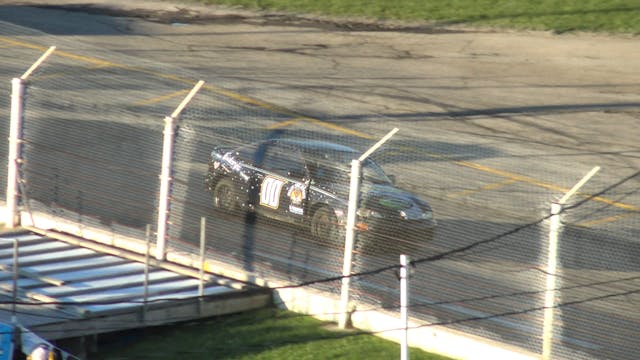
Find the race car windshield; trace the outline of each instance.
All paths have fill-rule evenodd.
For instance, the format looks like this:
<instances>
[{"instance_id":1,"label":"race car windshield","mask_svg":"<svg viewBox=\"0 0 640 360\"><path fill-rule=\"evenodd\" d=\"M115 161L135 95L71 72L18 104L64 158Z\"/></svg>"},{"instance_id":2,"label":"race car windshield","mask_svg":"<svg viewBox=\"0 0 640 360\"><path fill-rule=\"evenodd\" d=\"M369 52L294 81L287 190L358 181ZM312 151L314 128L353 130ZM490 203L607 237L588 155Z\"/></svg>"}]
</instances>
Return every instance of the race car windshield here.
<instances>
[{"instance_id":1,"label":"race car windshield","mask_svg":"<svg viewBox=\"0 0 640 360\"><path fill-rule=\"evenodd\" d=\"M391 183L391 181L380 166L372 160L368 158L363 161L361 165L363 177L365 181L369 181L373 183L384 184ZM328 158L340 165L338 166L346 170L348 175L352 160L358 157L357 153L342 151L336 151L334 152L329 152L325 154L325 158Z\"/></svg>"},{"instance_id":2,"label":"race car windshield","mask_svg":"<svg viewBox=\"0 0 640 360\"><path fill-rule=\"evenodd\" d=\"M362 171L364 179L370 181L374 183L383 184L388 184L392 182L386 175L380 166L370 159L366 159L362 165Z\"/></svg>"},{"instance_id":3,"label":"race car windshield","mask_svg":"<svg viewBox=\"0 0 640 360\"><path fill-rule=\"evenodd\" d=\"M375 162L369 158L367 158L361 163L361 167L364 180L367 181L378 184L387 184L392 182L387 176L381 167ZM342 156L341 163L345 165L347 169L350 169L352 159L356 159L358 156L357 154L350 152L341 152Z\"/></svg>"}]
</instances>

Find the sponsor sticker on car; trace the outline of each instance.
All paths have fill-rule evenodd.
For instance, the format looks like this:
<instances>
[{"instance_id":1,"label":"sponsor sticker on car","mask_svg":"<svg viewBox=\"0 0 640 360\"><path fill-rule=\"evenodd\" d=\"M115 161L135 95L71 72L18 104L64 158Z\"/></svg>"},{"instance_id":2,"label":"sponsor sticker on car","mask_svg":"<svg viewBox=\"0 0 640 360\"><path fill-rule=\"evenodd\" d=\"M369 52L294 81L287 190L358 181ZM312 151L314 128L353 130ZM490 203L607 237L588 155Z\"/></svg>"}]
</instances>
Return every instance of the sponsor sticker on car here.
<instances>
[{"instance_id":1,"label":"sponsor sticker on car","mask_svg":"<svg viewBox=\"0 0 640 360\"><path fill-rule=\"evenodd\" d=\"M279 200L282 188L284 184L283 180L269 176L264 178L261 186L260 205L275 209L278 209L279 205Z\"/></svg>"},{"instance_id":2,"label":"sponsor sticker on car","mask_svg":"<svg viewBox=\"0 0 640 360\"><path fill-rule=\"evenodd\" d=\"M306 190L303 184L295 183L288 189L287 195L290 199L289 212L293 214L300 215L304 215L304 210L302 206L303 202L306 197Z\"/></svg>"}]
</instances>

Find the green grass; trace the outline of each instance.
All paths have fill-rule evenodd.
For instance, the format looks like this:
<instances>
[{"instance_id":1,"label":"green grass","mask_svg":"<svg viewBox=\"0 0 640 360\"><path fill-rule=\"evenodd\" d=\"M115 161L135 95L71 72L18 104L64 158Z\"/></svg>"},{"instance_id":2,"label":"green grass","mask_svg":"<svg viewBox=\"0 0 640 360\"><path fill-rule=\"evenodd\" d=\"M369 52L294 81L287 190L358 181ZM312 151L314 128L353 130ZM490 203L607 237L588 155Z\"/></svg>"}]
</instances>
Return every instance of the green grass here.
<instances>
[{"instance_id":1,"label":"green grass","mask_svg":"<svg viewBox=\"0 0 640 360\"><path fill-rule=\"evenodd\" d=\"M436 24L461 24L473 26L488 26L520 29L551 30L557 32L577 31L627 33L640 34L640 0L452 0L446 1L426 0L248 0L202 0L206 3L213 4L240 5L247 8L258 9L283 10L301 13L311 13L345 17L360 16L375 19L388 19L432 22Z\"/></svg>"},{"instance_id":2,"label":"green grass","mask_svg":"<svg viewBox=\"0 0 640 360\"><path fill-rule=\"evenodd\" d=\"M208 321L142 330L121 334L117 337L111 336L107 342L100 344L101 353L100 358L104 360L147 359L185 359L194 360L227 359L247 360L252 359L278 360L285 359L386 359L397 359L400 355L399 344L371 335L351 331L329 329L331 325L311 317L274 309L264 309L245 313L215 318ZM418 349L410 349L411 360L445 360L449 358L428 353Z\"/></svg>"}]
</instances>

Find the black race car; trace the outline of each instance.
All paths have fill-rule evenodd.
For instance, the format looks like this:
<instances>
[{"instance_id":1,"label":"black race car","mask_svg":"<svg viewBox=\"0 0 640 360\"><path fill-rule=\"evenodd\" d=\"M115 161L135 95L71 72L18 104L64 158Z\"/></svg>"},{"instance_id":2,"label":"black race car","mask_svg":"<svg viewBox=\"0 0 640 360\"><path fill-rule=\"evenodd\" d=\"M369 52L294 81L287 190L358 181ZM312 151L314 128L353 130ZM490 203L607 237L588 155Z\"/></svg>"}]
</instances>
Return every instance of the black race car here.
<instances>
[{"instance_id":1,"label":"black race car","mask_svg":"<svg viewBox=\"0 0 640 360\"><path fill-rule=\"evenodd\" d=\"M334 239L339 242L344 235L347 214L351 159L359 158L359 154L352 148L328 142L284 139L272 139L236 148L215 147L210 156L209 167L205 182L207 189L213 194L213 204L216 209L234 213L247 211L271 218L308 227L313 236L323 239ZM395 186L393 177L388 176L373 160L367 159L362 164L361 191L356 228L359 235L371 235L377 239L424 242L431 240L436 222L429 204L416 196Z\"/></svg>"}]
</instances>

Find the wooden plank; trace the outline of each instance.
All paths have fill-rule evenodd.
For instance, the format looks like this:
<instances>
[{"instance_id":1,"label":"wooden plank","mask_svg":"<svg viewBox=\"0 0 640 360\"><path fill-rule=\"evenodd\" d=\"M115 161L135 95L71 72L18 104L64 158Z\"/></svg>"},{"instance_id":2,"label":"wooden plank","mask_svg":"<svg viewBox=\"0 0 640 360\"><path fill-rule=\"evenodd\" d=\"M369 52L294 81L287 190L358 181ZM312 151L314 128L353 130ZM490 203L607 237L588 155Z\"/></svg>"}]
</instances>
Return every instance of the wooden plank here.
<instances>
[{"instance_id":1,"label":"wooden plank","mask_svg":"<svg viewBox=\"0 0 640 360\"><path fill-rule=\"evenodd\" d=\"M56 241L48 241L41 243L36 243L28 245L20 244L19 247L19 253L20 257L25 256L35 255L57 251L73 249L73 247L68 244L62 242ZM0 249L0 259L6 259L13 258L13 247L10 248Z\"/></svg>"},{"instance_id":2,"label":"wooden plank","mask_svg":"<svg viewBox=\"0 0 640 360\"><path fill-rule=\"evenodd\" d=\"M129 303L118 303L106 305L87 305L83 307L87 314L91 313L95 315L99 313L104 316L106 312L114 311L129 307L142 307L144 299L140 297L138 298L131 298ZM198 297L198 287L176 292L169 294L157 294L148 298L147 302L152 305L152 306L161 302L168 302L180 300L194 299ZM235 289L223 286L212 286L204 289L204 296L208 297L237 292Z\"/></svg>"},{"instance_id":3,"label":"wooden plank","mask_svg":"<svg viewBox=\"0 0 640 360\"><path fill-rule=\"evenodd\" d=\"M72 272L89 270L106 266L115 266L131 262L119 257L107 255L101 255L97 257L80 258L75 260L49 263L42 264L31 266L30 269L40 274L46 275L64 272Z\"/></svg>"},{"instance_id":4,"label":"wooden plank","mask_svg":"<svg viewBox=\"0 0 640 360\"><path fill-rule=\"evenodd\" d=\"M37 273L42 276L59 273L63 271L71 272L88 270L105 266L123 264L129 262L126 260L121 258L109 256L103 256L96 258L84 258L70 261L60 262L56 262L38 265L29 267L29 270ZM9 266L6 272L0 273L0 281L10 280L14 277ZM3 270L1 266L0 270Z\"/></svg>"},{"instance_id":5,"label":"wooden plank","mask_svg":"<svg viewBox=\"0 0 640 360\"><path fill-rule=\"evenodd\" d=\"M0 238L0 249L8 249L6 248L13 249L14 238L18 240L20 245L25 244L39 243L49 241L38 234L28 233L29 234L13 235L10 234L6 235L3 234Z\"/></svg>"},{"instance_id":6,"label":"wooden plank","mask_svg":"<svg viewBox=\"0 0 640 360\"><path fill-rule=\"evenodd\" d=\"M46 254L42 254L30 256L20 256L19 261L19 267L27 267L44 264L65 261L69 261L78 259L95 258L100 256L100 254L81 248L77 248L71 250L60 252ZM11 266L13 262L13 259L2 259L0 262L0 266Z\"/></svg>"},{"instance_id":7,"label":"wooden plank","mask_svg":"<svg viewBox=\"0 0 640 360\"><path fill-rule=\"evenodd\" d=\"M62 286L41 288L36 291L48 296L57 297L64 297L68 298L86 294L95 294L95 296L108 296L110 292L121 292L125 289L135 289L138 285L142 285L144 281L144 273L124 276L117 276L106 279L66 284ZM162 282L173 281L185 281L186 277L172 272L160 270L150 272L149 277L150 283L164 281Z\"/></svg>"}]
</instances>

